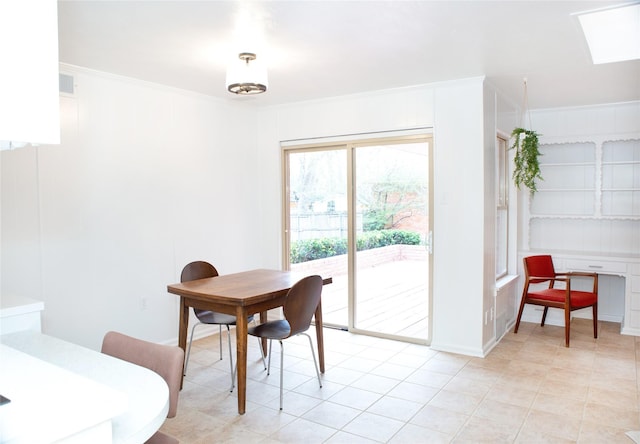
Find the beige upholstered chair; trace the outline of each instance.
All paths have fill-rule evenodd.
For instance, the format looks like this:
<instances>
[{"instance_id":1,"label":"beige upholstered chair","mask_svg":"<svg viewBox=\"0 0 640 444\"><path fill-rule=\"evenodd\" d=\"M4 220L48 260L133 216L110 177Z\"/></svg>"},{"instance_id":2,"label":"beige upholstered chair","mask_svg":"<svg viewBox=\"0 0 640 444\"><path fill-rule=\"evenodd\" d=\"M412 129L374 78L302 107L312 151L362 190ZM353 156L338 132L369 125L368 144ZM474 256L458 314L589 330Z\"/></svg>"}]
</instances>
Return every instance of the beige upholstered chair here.
<instances>
[{"instance_id":1,"label":"beige upholstered chair","mask_svg":"<svg viewBox=\"0 0 640 444\"><path fill-rule=\"evenodd\" d=\"M184 352L180 347L157 344L138 339L116 332L108 332L103 339L102 348L102 353L124 360L149 369L159 374L166 382L169 388L169 395L170 403L167 418L176 416L184 359ZM149 444L179 443L176 439L158 431L145 443Z\"/></svg>"},{"instance_id":2,"label":"beige upholstered chair","mask_svg":"<svg viewBox=\"0 0 640 444\"><path fill-rule=\"evenodd\" d=\"M275 339L279 341L281 347L280 364L280 411L283 407L283 363L284 355L283 340L296 335L303 334L308 338L319 384L322 388L320 376L311 338L306 332L309 328L313 316L320 301L323 284L322 278L317 275L305 277L292 286L287 295L283 308L285 319L267 322L248 329L248 334L262 338L266 338L270 340L269 350L268 375L270 371L272 341Z\"/></svg>"}]
</instances>

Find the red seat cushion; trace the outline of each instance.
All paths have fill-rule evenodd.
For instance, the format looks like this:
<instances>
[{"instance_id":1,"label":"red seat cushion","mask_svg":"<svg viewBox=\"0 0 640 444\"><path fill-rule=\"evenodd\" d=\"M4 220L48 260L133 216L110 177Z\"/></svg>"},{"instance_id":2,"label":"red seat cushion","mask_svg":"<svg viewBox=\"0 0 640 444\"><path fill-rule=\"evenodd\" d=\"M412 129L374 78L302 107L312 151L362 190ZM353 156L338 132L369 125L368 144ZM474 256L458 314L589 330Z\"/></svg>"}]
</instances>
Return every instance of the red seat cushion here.
<instances>
[{"instance_id":1,"label":"red seat cushion","mask_svg":"<svg viewBox=\"0 0 640 444\"><path fill-rule=\"evenodd\" d=\"M536 291L528 293L527 297L542 300L563 303L566 297L566 291L563 289L546 289L544 290ZM579 307L589 307L597 302L596 294L589 292L571 290L571 304L572 308Z\"/></svg>"}]
</instances>

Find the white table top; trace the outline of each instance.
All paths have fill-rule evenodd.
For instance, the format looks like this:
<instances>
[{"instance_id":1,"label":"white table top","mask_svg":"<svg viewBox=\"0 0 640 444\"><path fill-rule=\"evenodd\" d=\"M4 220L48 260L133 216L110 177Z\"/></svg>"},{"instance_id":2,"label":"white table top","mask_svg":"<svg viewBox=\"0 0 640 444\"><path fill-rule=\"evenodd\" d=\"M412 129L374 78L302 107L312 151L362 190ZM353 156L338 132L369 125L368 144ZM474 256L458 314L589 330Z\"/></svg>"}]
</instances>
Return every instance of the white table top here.
<instances>
[{"instance_id":1,"label":"white table top","mask_svg":"<svg viewBox=\"0 0 640 444\"><path fill-rule=\"evenodd\" d=\"M57 397L69 392L56 387L52 375L57 375L65 379L72 376L73 384L90 385L107 397L112 403L107 410L112 416L112 443L139 444L149 438L164 422L169 406L169 396L167 384L159 375L147 369L62 340L31 331L0 335L2 362L0 377L0 393L12 399L11 403L0 406L0 410L18 401L21 390L39 395L38 399L54 401L46 411L46 415L58 415L60 421L74 421L76 417L63 410L67 408L75 408L72 402L59 403ZM84 400L77 398L80 408L86 411L98 411L101 415L102 403L90 398ZM15 369L25 369L26 360L32 360L30 366L37 366L39 374L23 371L16 374ZM29 411L29 419L32 428L41 421ZM62 391L56 396L48 396L55 390ZM23 386L17 393L13 387L17 385ZM5 367L13 368L12 372L5 372ZM35 411L45 413L44 408ZM65 373L64 377L60 376L60 372ZM21 383L16 385L16 378Z\"/></svg>"},{"instance_id":2,"label":"white table top","mask_svg":"<svg viewBox=\"0 0 640 444\"><path fill-rule=\"evenodd\" d=\"M125 411L127 407L127 400L124 394L33 357L0 343L0 354L2 361L0 368L0 392L12 401L0 407L0 443L40 443L57 441L87 429L98 426Z\"/></svg>"}]
</instances>

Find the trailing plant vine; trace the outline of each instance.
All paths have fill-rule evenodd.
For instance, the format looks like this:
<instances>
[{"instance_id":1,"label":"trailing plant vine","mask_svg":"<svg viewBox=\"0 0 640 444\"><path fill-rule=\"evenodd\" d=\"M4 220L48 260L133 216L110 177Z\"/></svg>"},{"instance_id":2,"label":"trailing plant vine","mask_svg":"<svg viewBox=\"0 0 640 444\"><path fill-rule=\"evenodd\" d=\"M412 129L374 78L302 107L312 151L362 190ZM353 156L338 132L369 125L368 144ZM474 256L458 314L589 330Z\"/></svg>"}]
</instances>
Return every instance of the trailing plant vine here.
<instances>
[{"instance_id":1,"label":"trailing plant vine","mask_svg":"<svg viewBox=\"0 0 640 444\"><path fill-rule=\"evenodd\" d=\"M514 165L514 169L512 177L518 190L523 185L529 189L532 196L537 191L536 180L543 180L541 175L538 157L541 155L538 148L539 143L537 132L520 128L515 128L512 132L511 136L515 139L511 149L515 149Z\"/></svg>"},{"instance_id":2,"label":"trailing plant vine","mask_svg":"<svg viewBox=\"0 0 640 444\"><path fill-rule=\"evenodd\" d=\"M514 128L510 137L514 138L514 142L510 149L515 149L513 179L515 184L518 189L523 185L529 189L531 197L537 192L536 180L543 180L541 173L538 159L541 154L538 149L539 145L539 136L536 131L524 129L524 122L525 118L528 114L529 128L531 128L531 116L528 105L527 79L524 77L523 113L522 117L523 127Z\"/></svg>"}]
</instances>

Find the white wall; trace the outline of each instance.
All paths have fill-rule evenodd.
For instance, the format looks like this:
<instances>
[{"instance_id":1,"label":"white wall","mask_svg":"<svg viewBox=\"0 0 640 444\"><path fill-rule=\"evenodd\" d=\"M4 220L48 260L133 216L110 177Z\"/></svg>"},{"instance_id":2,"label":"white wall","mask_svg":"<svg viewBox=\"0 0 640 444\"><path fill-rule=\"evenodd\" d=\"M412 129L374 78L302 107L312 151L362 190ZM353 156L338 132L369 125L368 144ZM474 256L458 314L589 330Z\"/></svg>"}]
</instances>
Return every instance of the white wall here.
<instances>
[{"instance_id":1,"label":"white wall","mask_svg":"<svg viewBox=\"0 0 640 444\"><path fill-rule=\"evenodd\" d=\"M622 137L636 137L640 131L640 101L617 103L589 106L533 110L531 114L532 123L537 132L541 134L541 144L550 141L557 142L561 140L572 141L581 140L587 137L591 140L592 138L617 136Z\"/></svg>"},{"instance_id":2,"label":"white wall","mask_svg":"<svg viewBox=\"0 0 640 444\"><path fill-rule=\"evenodd\" d=\"M203 259L213 262L222 274L262 266L261 257L255 253L260 234L259 196L254 179L259 173L255 132L255 111L244 106L114 76L63 66L63 71L74 74L77 85L75 97L62 99L62 144L2 152L2 294L15 293L44 301L43 332L98 349L103 334L110 329L161 342L177 339L177 297L166 292L166 285L179 281L180 269L190 260Z\"/></svg>"},{"instance_id":3,"label":"white wall","mask_svg":"<svg viewBox=\"0 0 640 444\"><path fill-rule=\"evenodd\" d=\"M484 167L487 162L483 100L483 77L260 109L73 67L62 68L76 77L76 97L63 99L62 145L2 152L2 293L14 292L45 301L43 332L96 348L106 330L113 329L159 342L176 341L178 298L166 292L166 285L178 281L182 266L193 259L211 260L223 274L258 267L281 267L282 217L282 174L280 141L434 126L434 251L433 348L482 356L486 264L495 260L485 245L484 226L486 192Z\"/></svg>"},{"instance_id":4,"label":"white wall","mask_svg":"<svg viewBox=\"0 0 640 444\"><path fill-rule=\"evenodd\" d=\"M281 181L281 141L332 136L343 136L371 132L401 130L418 127L434 127L434 226L433 329L432 348L481 356L483 352L483 297L484 261L494 262L494 256L485 257L484 221L485 195L484 175L485 151L483 136L483 77L465 80L448 82L272 107L260 111L259 136L263 170L262 202L278 203L264 209L265 228L263 250L280 252L282 236L272 237L269 233L282 231L281 189L267 185ZM491 218L495 210L492 206Z\"/></svg>"},{"instance_id":5,"label":"white wall","mask_svg":"<svg viewBox=\"0 0 640 444\"><path fill-rule=\"evenodd\" d=\"M484 256L484 173L483 122L483 79L474 79L463 82L452 82L437 89L435 96L434 185L434 238L433 327L432 348L474 355L482 355L483 270Z\"/></svg>"},{"instance_id":6,"label":"white wall","mask_svg":"<svg viewBox=\"0 0 640 444\"><path fill-rule=\"evenodd\" d=\"M517 125L519 114L519 110L516 104L498 91L489 79L484 84L483 113L484 172L484 227L483 232L484 240L483 285L483 304L482 313L483 333L483 354L486 355L495 345L499 341L504 330L516 318L513 308L517 303L515 294L511 288L507 291L502 291L499 302L495 278L496 215L497 191L496 186L497 162L496 155L497 151L496 138L499 132L508 136ZM509 233L507 260L507 275L512 276L517 273L516 259L517 255L517 190L510 179L510 186L508 199L510 211L510 215L508 227ZM497 328L498 314L502 315L500 329ZM513 163L511 154L509 166ZM505 277L506 281L511 278Z\"/></svg>"}]
</instances>

